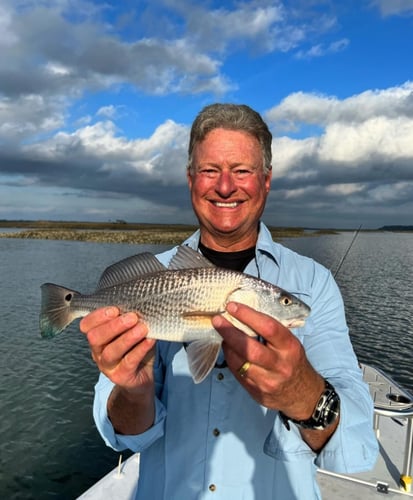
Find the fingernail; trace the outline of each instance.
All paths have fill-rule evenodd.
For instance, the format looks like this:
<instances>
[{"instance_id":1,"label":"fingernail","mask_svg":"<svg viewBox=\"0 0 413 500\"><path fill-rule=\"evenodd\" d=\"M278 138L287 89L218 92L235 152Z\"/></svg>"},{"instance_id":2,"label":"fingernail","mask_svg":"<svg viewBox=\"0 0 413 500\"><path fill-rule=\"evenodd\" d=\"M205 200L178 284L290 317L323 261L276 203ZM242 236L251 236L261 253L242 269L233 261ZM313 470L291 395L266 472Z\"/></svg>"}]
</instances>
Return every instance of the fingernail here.
<instances>
[{"instance_id":1,"label":"fingernail","mask_svg":"<svg viewBox=\"0 0 413 500\"><path fill-rule=\"evenodd\" d=\"M223 320L221 316L214 316L212 320L213 326L217 328L221 327L223 324Z\"/></svg>"},{"instance_id":2,"label":"fingernail","mask_svg":"<svg viewBox=\"0 0 413 500\"><path fill-rule=\"evenodd\" d=\"M105 315L110 318L112 318L116 317L119 313L118 309L114 307L109 307L105 309Z\"/></svg>"},{"instance_id":3,"label":"fingernail","mask_svg":"<svg viewBox=\"0 0 413 500\"><path fill-rule=\"evenodd\" d=\"M227 304L227 308L226 308L229 313L236 313L237 309L238 309L238 305L236 303L232 302L231 302Z\"/></svg>"},{"instance_id":4,"label":"fingernail","mask_svg":"<svg viewBox=\"0 0 413 500\"><path fill-rule=\"evenodd\" d=\"M123 324L124 322L125 326L132 326L136 324L137 322L137 315L133 312L128 312L122 316Z\"/></svg>"}]
</instances>

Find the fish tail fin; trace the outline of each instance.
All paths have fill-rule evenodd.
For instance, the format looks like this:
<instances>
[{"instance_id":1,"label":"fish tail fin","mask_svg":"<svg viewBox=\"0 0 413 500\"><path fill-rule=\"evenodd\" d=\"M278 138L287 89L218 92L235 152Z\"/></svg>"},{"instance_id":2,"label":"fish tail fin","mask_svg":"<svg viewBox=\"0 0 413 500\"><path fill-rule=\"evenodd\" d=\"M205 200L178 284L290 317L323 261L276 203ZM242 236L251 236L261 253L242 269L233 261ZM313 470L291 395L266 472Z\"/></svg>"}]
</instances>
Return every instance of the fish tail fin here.
<instances>
[{"instance_id":1,"label":"fish tail fin","mask_svg":"<svg viewBox=\"0 0 413 500\"><path fill-rule=\"evenodd\" d=\"M81 295L77 292L57 285L46 283L41 286L41 292L42 296L41 303L41 309L39 319L40 332L42 337L47 338L52 338L62 331L75 319L79 316L78 312L71 307L71 303L74 296Z\"/></svg>"},{"instance_id":2,"label":"fish tail fin","mask_svg":"<svg viewBox=\"0 0 413 500\"><path fill-rule=\"evenodd\" d=\"M189 367L194 383L198 384L203 381L214 367L220 351L222 343L222 340L197 340L190 343L187 348L187 351Z\"/></svg>"}]
</instances>

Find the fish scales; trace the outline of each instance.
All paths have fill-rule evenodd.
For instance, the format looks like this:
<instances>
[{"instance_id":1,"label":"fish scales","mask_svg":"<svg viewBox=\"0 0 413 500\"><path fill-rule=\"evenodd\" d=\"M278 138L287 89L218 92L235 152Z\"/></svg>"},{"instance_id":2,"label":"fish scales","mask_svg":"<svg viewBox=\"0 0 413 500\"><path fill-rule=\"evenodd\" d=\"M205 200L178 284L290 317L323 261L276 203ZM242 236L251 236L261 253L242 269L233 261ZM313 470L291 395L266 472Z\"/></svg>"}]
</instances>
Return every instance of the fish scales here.
<instances>
[{"instance_id":1,"label":"fish scales","mask_svg":"<svg viewBox=\"0 0 413 500\"><path fill-rule=\"evenodd\" d=\"M123 311L137 311L148 325L149 331L148 337L164 340L190 341L199 336L199 327L204 328L205 321L196 320L196 316L187 318L189 314L199 312L210 314L224 312L225 307L228 297L232 291L242 285L243 281L248 281L246 275L228 271L223 282L221 271L217 268L200 268L179 271L166 271L159 275L144 276L138 280L98 291L91 295L75 296L72 301L72 307L84 310L93 310L99 307L115 304ZM168 322L164 321L168 316Z\"/></svg>"},{"instance_id":2,"label":"fish scales","mask_svg":"<svg viewBox=\"0 0 413 500\"><path fill-rule=\"evenodd\" d=\"M302 326L311 309L304 302L278 287L262 280L239 272L215 267L197 252L185 246L180 246L167 269L151 253L139 254L114 264L105 270L94 293L86 295L52 283L42 284L42 304L39 318L40 330L43 337L53 337L68 326L74 319L79 318L100 307L114 305L123 312L136 311L148 326L148 337L160 340L186 343L189 370L195 383L201 382L213 368L221 348L222 339L212 325L211 319L214 314L221 314L235 326L248 335L257 336L247 325L241 323L226 312L226 304L230 301L243 303L276 319L289 328Z\"/></svg>"}]
</instances>

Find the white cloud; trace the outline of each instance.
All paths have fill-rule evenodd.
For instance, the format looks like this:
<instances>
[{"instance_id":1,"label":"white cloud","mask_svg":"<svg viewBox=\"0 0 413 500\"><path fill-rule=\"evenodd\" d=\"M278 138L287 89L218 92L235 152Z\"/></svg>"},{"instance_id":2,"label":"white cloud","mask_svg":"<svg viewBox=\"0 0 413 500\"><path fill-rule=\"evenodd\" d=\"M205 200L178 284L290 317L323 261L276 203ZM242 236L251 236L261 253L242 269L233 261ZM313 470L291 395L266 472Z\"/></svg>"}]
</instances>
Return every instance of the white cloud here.
<instances>
[{"instance_id":1,"label":"white cloud","mask_svg":"<svg viewBox=\"0 0 413 500\"><path fill-rule=\"evenodd\" d=\"M42 4L27 2L24 6L11 4L1 22L0 43L12 45L2 56L0 63L0 92L9 97L28 94L56 95L60 94L77 96L86 89L95 90L107 88L114 84L127 82L149 93L162 94L173 92L192 92L204 79L212 78L218 85L218 91L229 86L224 84L225 78L219 74L220 62L204 50L200 50L187 36L172 39L159 37L140 37L124 40L113 25L99 24L91 17L75 13L80 17L73 23L73 9L70 17L63 11L67 3L55 4L47 2ZM82 7L94 4L79 2Z\"/></svg>"},{"instance_id":2,"label":"white cloud","mask_svg":"<svg viewBox=\"0 0 413 500\"><path fill-rule=\"evenodd\" d=\"M102 106L101 109L100 107L96 113L97 116L102 116L108 118L113 118L116 116L117 112L117 108L113 105L109 105L107 106Z\"/></svg>"},{"instance_id":3,"label":"white cloud","mask_svg":"<svg viewBox=\"0 0 413 500\"><path fill-rule=\"evenodd\" d=\"M31 141L39 134L63 128L71 105L81 99L86 92L93 93L129 86L143 93L158 96L173 94L199 94L221 96L237 90L238 86L222 70L226 58L242 47L252 51L290 51L315 33L329 31L336 22L332 15L309 16L309 11L289 10L281 1L255 0L251 2L239 2L222 7L209 9L206 3L182 1L156 2L148 3L143 11L133 11L134 7L115 4L94 3L83 0L2 0L0 7L0 46L5 46L0 63L0 141ZM133 29L125 38L116 20L117 14L127 25L129 17L134 20ZM99 112L110 112L110 103ZM167 29L162 21L167 17ZM152 14L152 22L146 22ZM115 115L106 115L113 120Z\"/></svg>"},{"instance_id":4,"label":"white cloud","mask_svg":"<svg viewBox=\"0 0 413 500\"><path fill-rule=\"evenodd\" d=\"M47 62L45 66L46 71L50 73L52 76L56 75L65 76L70 74L70 68L59 63Z\"/></svg>"},{"instance_id":5,"label":"white cloud","mask_svg":"<svg viewBox=\"0 0 413 500\"><path fill-rule=\"evenodd\" d=\"M274 53L276 62L290 52L292 67L296 68L312 64L296 58L317 59L353 48L350 38L341 37L341 27L334 15L335 4L321 1L290 3L273 0L258 0L215 3L186 0L166 0L150 2L91 2L84 0L0 0L0 176L8 191L35 187L42 195L47 192L49 206L81 205L87 213L104 217L108 199L121 218L136 219L132 211L138 210L155 216L156 206L160 205L157 217L167 205L171 214L179 210L186 196L185 169L188 127L167 119L172 113L186 120L198 104L203 105L214 99L238 100L249 92L261 76L245 70L239 95L233 63L239 58ZM413 198L412 176L413 152L413 82L398 86L366 91L343 99L319 93L294 92L264 114L275 133L273 145L275 201L269 203L269 213L279 214L279 204L288 199L288 212L302 214L303 207L343 210L347 203L377 204L381 196L386 202L410 203ZM413 1L376 2L384 15L410 13ZM177 110L177 103L166 97L187 96L188 110ZM271 95L255 96L257 103L270 102ZM293 80L295 89L301 88L299 78ZM272 75L275 87L283 82ZM147 127L140 137L139 127ZM158 116L161 103L166 105ZM260 94L258 82L254 92Z\"/></svg>"},{"instance_id":6,"label":"white cloud","mask_svg":"<svg viewBox=\"0 0 413 500\"><path fill-rule=\"evenodd\" d=\"M413 130L412 83L408 82L398 87L366 92L341 100L335 97L301 93L292 94L272 109L266 115L275 130L295 130L295 138L275 134L273 142L273 170L274 178L273 189L277 191L277 199L296 200L298 212L300 199L303 205L315 207L315 198L319 209L339 211L348 210L348 206L374 206L379 203L383 214L386 210L383 204L390 207L392 203L411 205L413 193Z\"/></svg>"},{"instance_id":7,"label":"white cloud","mask_svg":"<svg viewBox=\"0 0 413 500\"><path fill-rule=\"evenodd\" d=\"M301 59L310 59L314 58L323 57L330 54L334 54L338 52L342 51L346 49L350 42L348 39L345 38L340 40L333 42L328 45L322 44L318 44L313 46L307 50L299 50L295 55L296 58Z\"/></svg>"},{"instance_id":8,"label":"white cloud","mask_svg":"<svg viewBox=\"0 0 413 500\"><path fill-rule=\"evenodd\" d=\"M259 6L259 2L241 3L237 4L237 9L231 11L223 7L207 12L205 8L198 6L198 8L191 7L188 18L189 29L191 36L203 47L212 47L216 50L227 50L230 43L245 43L252 40L268 50L274 49L274 26L285 19L282 4Z\"/></svg>"},{"instance_id":9,"label":"white cloud","mask_svg":"<svg viewBox=\"0 0 413 500\"><path fill-rule=\"evenodd\" d=\"M369 164L373 161L395 161L406 158L413 158L413 119L403 118L390 119L386 117L380 116L354 125L337 123L327 127L326 131L320 142L319 155L323 161L333 161L345 163L354 168L359 168L361 164L365 163Z\"/></svg>"},{"instance_id":10,"label":"white cloud","mask_svg":"<svg viewBox=\"0 0 413 500\"><path fill-rule=\"evenodd\" d=\"M25 95L14 100L5 97L0 99L0 143L4 142L9 144L30 137L55 130L63 126L65 122L64 107L61 99L50 99L44 98L40 95Z\"/></svg>"},{"instance_id":11,"label":"white cloud","mask_svg":"<svg viewBox=\"0 0 413 500\"><path fill-rule=\"evenodd\" d=\"M413 14L413 0L371 0L371 5L378 7L380 11L383 16L398 15L406 14L410 15Z\"/></svg>"},{"instance_id":12,"label":"white cloud","mask_svg":"<svg viewBox=\"0 0 413 500\"><path fill-rule=\"evenodd\" d=\"M272 108L265 113L266 118L270 121L276 130L297 130L304 124L324 126L337 122L353 124L359 123L378 116L385 116L392 119L403 115L413 119L413 82L407 82L401 86L378 90L369 90L342 100L334 96L327 96L319 94L299 92L291 94L278 105Z\"/></svg>"},{"instance_id":13,"label":"white cloud","mask_svg":"<svg viewBox=\"0 0 413 500\"><path fill-rule=\"evenodd\" d=\"M363 191L363 185L359 183L350 183L346 184L330 184L332 185L326 187L326 192L329 193L336 195L343 195L348 196Z\"/></svg>"},{"instance_id":14,"label":"white cloud","mask_svg":"<svg viewBox=\"0 0 413 500\"><path fill-rule=\"evenodd\" d=\"M92 177L101 172L112 173L121 178L125 177L123 181L126 187L131 170L146 177L143 183L160 182L164 184L181 185L185 184L186 151L188 135L188 131L186 127L169 120L157 127L151 136L146 139L129 140L124 137L117 135L117 129L114 123L108 120L83 127L71 133L59 132L52 138L36 144L25 146L24 151L28 156L47 159L51 163L58 162L71 156L72 162L81 164L86 157L91 165L83 171L84 177Z\"/></svg>"},{"instance_id":15,"label":"white cloud","mask_svg":"<svg viewBox=\"0 0 413 500\"><path fill-rule=\"evenodd\" d=\"M12 22L12 15L9 9L5 3L4 5L0 5L0 46L2 50L6 50L17 42L17 37L13 31Z\"/></svg>"},{"instance_id":16,"label":"white cloud","mask_svg":"<svg viewBox=\"0 0 413 500\"><path fill-rule=\"evenodd\" d=\"M315 155L318 147L318 138L306 138L301 140L297 140L287 137L274 137L272 147L273 155L273 178L282 178L287 176L291 178L295 177L294 171L296 167L304 162L306 157ZM314 169L309 165L304 172L300 171L300 176L304 175L308 177L312 176L314 173Z\"/></svg>"}]
</instances>

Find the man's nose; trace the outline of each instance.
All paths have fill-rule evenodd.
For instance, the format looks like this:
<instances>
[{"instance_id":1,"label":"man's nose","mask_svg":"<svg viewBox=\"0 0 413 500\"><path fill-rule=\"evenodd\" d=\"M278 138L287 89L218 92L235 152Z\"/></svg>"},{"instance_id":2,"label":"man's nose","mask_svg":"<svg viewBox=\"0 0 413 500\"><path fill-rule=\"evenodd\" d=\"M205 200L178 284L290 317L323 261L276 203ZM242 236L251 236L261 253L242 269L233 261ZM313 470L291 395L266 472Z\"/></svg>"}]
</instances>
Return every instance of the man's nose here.
<instances>
[{"instance_id":1,"label":"man's nose","mask_svg":"<svg viewBox=\"0 0 413 500\"><path fill-rule=\"evenodd\" d=\"M218 194L223 197L229 197L236 189L236 184L232 175L230 171L222 170L218 178L215 189Z\"/></svg>"}]
</instances>

